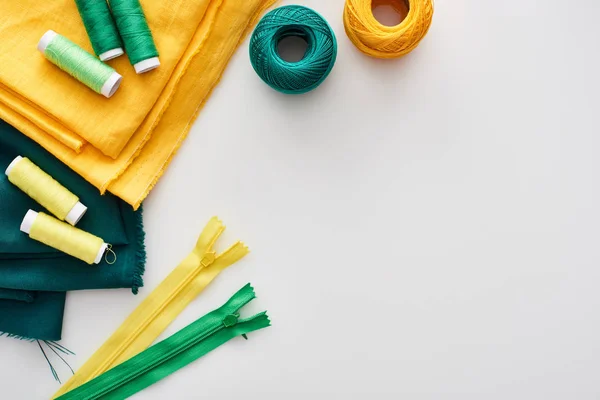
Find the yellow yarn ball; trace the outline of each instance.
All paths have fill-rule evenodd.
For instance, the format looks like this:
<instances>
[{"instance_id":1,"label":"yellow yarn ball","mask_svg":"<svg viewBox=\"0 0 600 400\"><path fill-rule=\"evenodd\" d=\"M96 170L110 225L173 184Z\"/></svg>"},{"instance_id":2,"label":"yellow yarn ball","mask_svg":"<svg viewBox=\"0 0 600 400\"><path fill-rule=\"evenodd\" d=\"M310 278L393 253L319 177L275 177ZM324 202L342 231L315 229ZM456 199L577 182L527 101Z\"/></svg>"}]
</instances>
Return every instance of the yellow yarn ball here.
<instances>
[{"instance_id":1,"label":"yellow yarn ball","mask_svg":"<svg viewBox=\"0 0 600 400\"><path fill-rule=\"evenodd\" d=\"M350 0L346 0L344 15L344 23L346 32L349 38L359 50L370 56L378 58L396 58L405 55L414 49L428 32L433 16L433 0ZM386 26L380 23L374 16L372 10L375 6L388 4L394 6L397 11L401 11L402 1L408 5L408 13L402 22L395 26Z\"/></svg>"}]
</instances>

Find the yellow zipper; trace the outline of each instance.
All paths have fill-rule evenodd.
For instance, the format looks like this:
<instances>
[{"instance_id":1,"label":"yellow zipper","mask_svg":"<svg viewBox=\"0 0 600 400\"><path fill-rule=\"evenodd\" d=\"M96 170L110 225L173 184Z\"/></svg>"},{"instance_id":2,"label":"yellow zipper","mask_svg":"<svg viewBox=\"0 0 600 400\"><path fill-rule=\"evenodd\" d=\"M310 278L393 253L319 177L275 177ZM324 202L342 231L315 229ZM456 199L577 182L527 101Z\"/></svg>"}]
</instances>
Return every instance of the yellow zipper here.
<instances>
[{"instance_id":1,"label":"yellow zipper","mask_svg":"<svg viewBox=\"0 0 600 400\"><path fill-rule=\"evenodd\" d=\"M201 234L193 250L130 315L116 331L60 389L54 396L55 398L81 385L148 348L189 303L194 300L213 279L222 271L248 254L248 248L241 242L237 242L224 252L217 256L213 246L226 227L214 216L208 223Z\"/></svg>"}]
</instances>

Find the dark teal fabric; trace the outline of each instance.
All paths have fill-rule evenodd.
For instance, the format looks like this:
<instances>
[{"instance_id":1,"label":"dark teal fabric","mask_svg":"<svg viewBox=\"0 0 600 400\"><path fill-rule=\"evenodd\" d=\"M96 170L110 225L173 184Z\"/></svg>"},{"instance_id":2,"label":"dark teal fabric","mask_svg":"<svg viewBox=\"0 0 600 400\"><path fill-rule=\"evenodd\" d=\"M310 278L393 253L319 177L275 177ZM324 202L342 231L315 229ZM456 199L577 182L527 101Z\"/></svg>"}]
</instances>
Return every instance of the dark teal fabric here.
<instances>
[{"instance_id":1,"label":"dark teal fabric","mask_svg":"<svg viewBox=\"0 0 600 400\"><path fill-rule=\"evenodd\" d=\"M62 325L66 295L66 292L35 292L31 302L12 299L13 300L2 299L2 293L0 293L0 332L6 334L28 339L50 340L55 341L61 339ZM20 297L18 293L13 293L16 297ZM9 294L4 291L4 295ZM22 291L12 291L15 292L24 292Z\"/></svg>"},{"instance_id":2,"label":"dark teal fabric","mask_svg":"<svg viewBox=\"0 0 600 400\"><path fill-rule=\"evenodd\" d=\"M35 292L20 290L0 288L0 300L10 300L21 301L27 303L32 303L35 298Z\"/></svg>"},{"instance_id":3,"label":"dark teal fabric","mask_svg":"<svg viewBox=\"0 0 600 400\"><path fill-rule=\"evenodd\" d=\"M56 340L59 335L65 297L64 293L52 295L43 292L62 292L72 290L116 288L131 288L135 294L141 286L145 263L144 236L141 208L136 212L128 205L111 194L101 196L98 190L63 164L37 144L4 122L0 120L0 288L5 290L0 299L0 332L11 333L37 339ZM7 180L4 170L17 155L25 156L79 197L81 202L89 208L77 227L100 237L112 245L117 257L116 264L110 265L105 262L92 266L31 239L18 228L27 210L46 211L36 202ZM47 336L52 328L57 328L51 338L36 337L42 333ZM6 291L7 288L28 291L22 293ZM33 302L22 301L33 295ZM16 331L31 333L26 336ZM39 332L35 331L36 319Z\"/></svg>"},{"instance_id":4,"label":"dark teal fabric","mask_svg":"<svg viewBox=\"0 0 600 400\"><path fill-rule=\"evenodd\" d=\"M143 239L143 232L141 226L141 209L134 213L129 205L122 202L123 212L122 216L126 234L131 239L133 243L116 245L112 247L117 255L116 264L110 265L103 261L98 265L91 265L62 253L58 253L48 247L49 253L0 253L0 287L5 288L38 291L38 290L55 291L116 288L131 288L135 294L142 285L141 276L143 272L145 257L143 247L138 241ZM36 247L41 244L32 240L25 234L19 231L21 235L20 241L27 241L32 242L32 247ZM0 226L0 237L5 229L4 221ZM4 182L0 179L0 192ZM35 210L40 211L39 205Z\"/></svg>"}]
</instances>

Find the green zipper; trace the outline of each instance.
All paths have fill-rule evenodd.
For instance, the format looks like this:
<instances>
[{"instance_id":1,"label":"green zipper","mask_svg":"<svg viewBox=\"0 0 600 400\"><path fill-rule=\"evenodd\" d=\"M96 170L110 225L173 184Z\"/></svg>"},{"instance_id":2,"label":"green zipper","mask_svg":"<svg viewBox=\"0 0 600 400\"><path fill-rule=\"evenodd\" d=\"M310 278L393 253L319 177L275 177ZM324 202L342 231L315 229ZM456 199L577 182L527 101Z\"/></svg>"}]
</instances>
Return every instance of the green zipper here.
<instances>
[{"instance_id":1,"label":"green zipper","mask_svg":"<svg viewBox=\"0 0 600 400\"><path fill-rule=\"evenodd\" d=\"M233 296L221 307L209 313L175 334L81 386L57 398L60 399L75 399L79 400L106 399L124 399L136 393L160 380L204 355L237 336L244 336L248 333L269 326L270 322L265 311L245 319L240 319L239 310L256 297L251 285L247 284Z\"/></svg>"}]
</instances>

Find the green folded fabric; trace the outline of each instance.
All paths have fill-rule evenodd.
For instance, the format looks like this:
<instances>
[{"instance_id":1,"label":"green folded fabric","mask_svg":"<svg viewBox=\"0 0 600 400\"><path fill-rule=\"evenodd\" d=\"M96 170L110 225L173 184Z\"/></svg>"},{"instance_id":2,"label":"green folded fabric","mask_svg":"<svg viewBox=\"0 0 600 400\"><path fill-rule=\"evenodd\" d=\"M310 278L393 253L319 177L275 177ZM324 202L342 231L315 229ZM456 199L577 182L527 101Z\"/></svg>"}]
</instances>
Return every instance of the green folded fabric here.
<instances>
[{"instance_id":1,"label":"green folded fabric","mask_svg":"<svg viewBox=\"0 0 600 400\"><path fill-rule=\"evenodd\" d=\"M35 292L20 290L0 288L0 300L12 300L19 301L27 303L32 303L35 299Z\"/></svg>"},{"instance_id":2,"label":"green folded fabric","mask_svg":"<svg viewBox=\"0 0 600 400\"><path fill-rule=\"evenodd\" d=\"M0 120L0 288L22 290L35 293L33 302L28 303L15 298L1 302L19 303L12 312L9 304L0 305L0 332L11 333L37 339L48 333L50 327L62 318L65 295L48 295L41 292L62 292L72 290L116 288L131 288L135 294L143 284L142 277L145 265L144 235L141 208L135 213L131 207L111 194L101 196L97 189L71 170L34 142L4 122ZM4 170L17 155L25 156L79 197L81 202L89 208L77 227L100 237L112 245L117 257L115 264L109 265L105 262L92 266L31 239L18 229L27 210L45 211L40 205L7 180ZM38 312L53 318L54 323L43 326L48 320L44 318L32 318ZM26 293L12 293L16 297L27 297ZM5 298L12 295L7 291ZM60 334L60 328L54 332ZM59 340L55 336L50 340ZM37 321L38 330L34 329ZM30 332L25 334L15 332Z\"/></svg>"},{"instance_id":3,"label":"green folded fabric","mask_svg":"<svg viewBox=\"0 0 600 400\"><path fill-rule=\"evenodd\" d=\"M122 213L115 222L118 226L123 222L126 236L132 243L112 245L117 258L115 264L110 265L103 261L98 265L90 265L73 257L60 253L48 247L47 253L0 253L0 288L6 288L33 291L60 291L94 289L123 288L132 288L133 293L137 294L139 287L143 286L142 276L144 271L145 261L145 252L143 244L142 208L134 212L131 207L123 202L119 201ZM29 241L33 247L46 246L29 238L26 234L19 231L19 246L25 246ZM7 227L3 220L0 224L0 237L7 231L15 230L14 225ZM0 192L4 189L6 182L0 176ZM105 223L104 219L97 217L98 225ZM0 204L0 216L5 214ZM38 211L42 210L39 206L31 209ZM0 252L4 250L0 239ZM97 235L94 229L88 231ZM109 239L105 242L111 243Z\"/></svg>"},{"instance_id":4,"label":"green folded fabric","mask_svg":"<svg viewBox=\"0 0 600 400\"><path fill-rule=\"evenodd\" d=\"M60 340L62 331L62 323L66 296L66 292L38 292L34 293L14 290L12 291L0 290L0 335L5 334L10 337L30 339L49 340L51 341ZM28 294L23 301L23 293Z\"/></svg>"}]
</instances>

